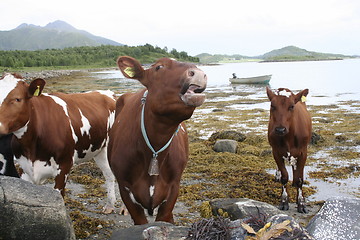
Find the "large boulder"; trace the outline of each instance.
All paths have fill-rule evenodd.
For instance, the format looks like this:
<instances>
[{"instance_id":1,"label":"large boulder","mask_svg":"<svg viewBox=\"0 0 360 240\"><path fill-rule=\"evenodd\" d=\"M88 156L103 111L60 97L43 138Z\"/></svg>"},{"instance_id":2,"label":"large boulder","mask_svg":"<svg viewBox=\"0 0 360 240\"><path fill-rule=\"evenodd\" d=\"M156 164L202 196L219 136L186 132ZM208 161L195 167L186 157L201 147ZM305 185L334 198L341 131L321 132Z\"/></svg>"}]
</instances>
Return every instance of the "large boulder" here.
<instances>
[{"instance_id":1,"label":"large boulder","mask_svg":"<svg viewBox=\"0 0 360 240\"><path fill-rule=\"evenodd\" d=\"M283 213L279 209L270 204L250 199L246 198L230 198L226 199L215 199L209 202L214 216L218 215L222 215L226 214L231 220L242 219L252 216L255 216L259 214L265 214L269 216L277 215Z\"/></svg>"},{"instance_id":2,"label":"large boulder","mask_svg":"<svg viewBox=\"0 0 360 240\"><path fill-rule=\"evenodd\" d=\"M219 141L218 139L214 145L213 150L217 152L225 152L236 153L237 148L237 144L238 142L234 140L226 139L220 139Z\"/></svg>"},{"instance_id":3,"label":"large boulder","mask_svg":"<svg viewBox=\"0 0 360 240\"><path fill-rule=\"evenodd\" d=\"M62 197L58 191L48 187L35 185L21 179L10 177L0 176L0 239L30 239L34 240L53 239L75 239L74 230L70 219L65 207Z\"/></svg>"},{"instance_id":4,"label":"large boulder","mask_svg":"<svg viewBox=\"0 0 360 240\"><path fill-rule=\"evenodd\" d=\"M358 198L334 197L327 200L318 213L312 218L307 227L308 232L317 240L350 239L360 239L360 199Z\"/></svg>"}]
</instances>

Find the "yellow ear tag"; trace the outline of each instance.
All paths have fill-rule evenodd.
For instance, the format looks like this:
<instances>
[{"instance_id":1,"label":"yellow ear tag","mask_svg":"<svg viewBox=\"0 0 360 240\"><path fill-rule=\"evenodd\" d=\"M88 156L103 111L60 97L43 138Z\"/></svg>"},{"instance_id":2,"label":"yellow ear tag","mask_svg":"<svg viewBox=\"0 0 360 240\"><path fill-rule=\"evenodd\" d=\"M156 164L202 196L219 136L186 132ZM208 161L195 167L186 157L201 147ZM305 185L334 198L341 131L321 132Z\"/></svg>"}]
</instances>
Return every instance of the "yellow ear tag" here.
<instances>
[{"instance_id":1,"label":"yellow ear tag","mask_svg":"<svg viewBox=\"0 0 360 240\"><path fill-rule=\"evenodd\" d=\"M37 88L34 93L33 96L39 96L40 90L40 86L37 86Z\"/></svg>"},{"instance_id":2,"label":"yellow ear tag","mask_svg":"<svg viewBox=\"0 0 360 240\"><path fill-rule=\"evenodd\" d=\"M301 102L306 102L306 96L302 96L301 98Z\"/></svg>"},{"instance_id":3,"label":"yellow ear tag","mask_svg":"<svg viewBox=\"0 0 360 240\"><path fill-rule=\"evenodd\" d=\"M134 77L135 75L135 73L134 68L130 67L126 67L124 71L129 77Z\"/></svg>"}]
</instances>

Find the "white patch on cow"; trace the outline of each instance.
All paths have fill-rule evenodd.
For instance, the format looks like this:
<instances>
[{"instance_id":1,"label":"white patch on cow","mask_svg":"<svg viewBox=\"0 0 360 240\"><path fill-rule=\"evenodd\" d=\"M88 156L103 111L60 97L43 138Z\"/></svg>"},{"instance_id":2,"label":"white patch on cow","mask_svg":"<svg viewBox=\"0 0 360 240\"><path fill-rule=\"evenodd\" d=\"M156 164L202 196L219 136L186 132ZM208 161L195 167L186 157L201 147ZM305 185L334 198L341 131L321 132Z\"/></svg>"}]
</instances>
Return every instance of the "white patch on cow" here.
<instances>
[{"instance_id":1,"label":"white patch on cow","mask_svg":"<svg viewBox=\"0 0 360 240\"><path fill-rule=\"evenodd\" d=\"M21 139L24 134L26 133L28 126L29 120L23 127L13 132L14 135L19 139Z\"/></svg>"},{"instance_id":2,"label":"white patch on cow","mask_svg":"<svg viewBox=\"0 0 360 240\"><path fill-rule=\"evenodd\" d=\"M297 166L297 158L296 158L292 156L290 156L289 162L292 167L293 165L294 170L296 170Z\"/></svg>"},{"instance_id":3,"label":"white patch on cow","mask_svg":"<svg viewBox=\"0 0 360 240\"><path fill-rule=\"evenodd\" d=\"M82 150L82 153L85 154L84 157L79 158L78 151L75 150L73 156L73 163L78 163L88 161L96 156L101 150L102 149L95 150L94 152L90 150L93 148L93 145L90 145L88 149L86 149Z\"/></svg>"},{"instance_id":4,"label":"white patch on cow","mask_svg":"<svg viewBox=\"0 0 360 240\"><path fill-rule=\"evenodd\" d=\"M43 161L37 160L33 162L25 157L24 156L20 156L17 160L24 172L21 177L24 180L29 181L35 184L42 184L46 179L57 176L60 172L60 170L59 165L55 162L54 158L49 159L50 164L47 164L49 163Z\"/></svg>"},{"instance_id":5,"label":"white patch on cow","mask_svg":"<svg viewBox=\"0 0 360 240\"><path fill-rule=\"evenodd\" d=\"M1 153L0 155L0 161L2 164L3 162L2 167L0 170L0 174L3 174L4 176L7 162L3 155Z\"/></svg>"},{"instance_id":6,"label":"white patch on cow","mask_svg":"<svg viewBox=\"0 0 360 240\"><path fill-rule=\"evenodd\" d=\"M305 201L304 197L303 196L302 189L300 188L298 188L298 195L299 193L298 198L298 203L304 203Z\"/></svg>"},{"instance_id":7,"label":"white patch on cow","mask_svg":"<svg viewBox=\"0 0 360 240\"><path fill-rule=\"evenodd\" d=\"M149 190L150 196L151 197L153 197L155 189L155 186L150 186Z\"/></svg>"},{"instance_id":8,"label":"white patch on cow","mask_svg":"<svg viewBox=\"0 0 360 240\"><path fill-rule=\"evenodd\" d=\"M287 190L286 192L286 188L284 185L282 188L282 193L281 198L284 203L288 197Z\"/></svg>"},{"instance_id":9,"label":"white patch on cow","mask_svg":"<svg viewBox=\"0 0 360 240\"><path fill-rule=\"evenodd\" d=\"M108 124L107 125L109 131L110 129L113 125L115 121L115 111L110 111L109 114L108 120L107 122Z\"/></svg>"},{"instance_id":10,"label":"white patch on cow","mask_svg":"<svg viewBox=\"0 0 360 240\"><path fill-rule=\"evenodd\" d=\"M19 81L23 81L21 79L17 79L16 77L11 74L6 74L2 80L0 80L0 90L1 88L0 95L0 106L4 100L8 95L17 85Z\"/></svg>"},{"instance_id":11,"label":"white patch on cow","mask_svg":"<svg viewBox=\"0 0 360 240\"><path fill-rule=\"evenodd\" d=\"M133 203L138 205L142 206L139 202L138 203L134 196L132 192L131 192L129 188L125 187L125 188L129 193L130 198Z\"/></svg>"},{"instance_id":12,"label":"white patch on cow","mask_svg":"<svg viewBox=\"0 0 360 240\"><path fill-rule=\"evenodd\" d=\"M99 93L108 97L114 100L115 102L114 96L114 92L110 90L96 90L96 92L100 92Z\"/></svg>"},{"instance_id":13,"label":"white patch on cow","mask_svg":"<svg viewBox=\"0 0 360 240\"><path fill-rule=\"evenodd\" d=\"M52 98L55 102L56 103L62 107L66 116L68 117L70 126L71 129L74 142L76 143L78 142L78 138L75 133L75 132L71 123L71 120L68 113L67 107L67 103L63 100L60 98L56 96L47 94L42 94L45 96Z\"/></svg>"},{"instance_id":14,"label":"white patch on cow","mask_svg":"<svg viewBox=\"0 0 360 240\"><path fill-rule=\"evenodd\" d=\"M296 158L292 156L291 156L290 152L287 152L287 156L283 156L283 160L289 163L294 169L295 171L297 167L297 158Z\"/></svg>"},{"instance_id":15,"label":"white patch on cow","mask_svg":"<svg viewBox=\"0 0 360 240\"><path fill-rule=\"evenodd\" d=\"M279 91L278 94L280 96L284 96L289 98L291 96L291 92L290 92L286 90L281 90L283 91Z\"/></svg>"},{"instance_id":16,"label":"white patch on cow","mask_svg":"<svg viewBox=\"0 0 360 240\"><path fill-rule=\"evenodd\" d=\"M85 117L80 109L79 110L81 117L82 127L80 129L81 135L84 136L85 132L89 137L90 135L90 131L89 133L91 126L89 120Z\"/></svg>"},{"instance_id":17,"label":"white patch on cow","mask_svg":"<svg viewBox=\"0 0 360 240\"><path fill-rule=\"evenodd\" d=\"M283 156L283 160L285 161L289 161L290 153L291 152L287 152L287 156Z\"/></svg>"},{"instance_id":18,"label":"white patch on cow","mask_svg":"<svg viewBox=\"0 0 360 240\"><path fill-rule=\"evenodd\" d=\"M275 172L275 179L278 181L282 180L281 179L281 171L277 169Z\"/></svg>"}]
</instances>

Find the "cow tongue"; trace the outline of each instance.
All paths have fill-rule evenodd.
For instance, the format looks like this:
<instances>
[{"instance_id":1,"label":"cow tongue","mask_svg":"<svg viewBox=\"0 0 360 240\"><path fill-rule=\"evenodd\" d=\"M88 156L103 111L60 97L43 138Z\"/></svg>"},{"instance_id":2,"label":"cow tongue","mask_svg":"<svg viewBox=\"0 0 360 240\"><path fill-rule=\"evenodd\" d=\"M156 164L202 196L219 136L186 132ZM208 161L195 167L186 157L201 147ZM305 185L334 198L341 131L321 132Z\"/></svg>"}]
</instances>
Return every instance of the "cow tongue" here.
<instances>
[{"instance_id":1,"label":"cow tongue","mask_svg":"<svg viewBox=\"0 0 360 240\"><path fill-rule=\"evenodd\" d=\"M199 88L201 87L191 84L193 85L190 85L185 94L182 95L181 98L186 105L197 107L201 105L202 105L205 100L205 94L201 92L204 90Z\"/></svg>"}]
</instances>

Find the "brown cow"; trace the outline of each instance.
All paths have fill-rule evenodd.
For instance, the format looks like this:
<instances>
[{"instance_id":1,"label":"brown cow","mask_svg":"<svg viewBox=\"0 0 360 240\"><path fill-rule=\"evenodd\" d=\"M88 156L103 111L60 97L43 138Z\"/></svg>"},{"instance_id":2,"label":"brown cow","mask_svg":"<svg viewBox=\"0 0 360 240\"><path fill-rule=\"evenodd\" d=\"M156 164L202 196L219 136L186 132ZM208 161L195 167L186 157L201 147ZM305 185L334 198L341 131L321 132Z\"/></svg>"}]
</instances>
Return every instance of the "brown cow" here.
<instances>
[{"instance_id":1,"label":"brown cow","mask_svg":"<svg viewBox=\"0 0 360 240\"><path fill-rule=\"evenodd\" d=\"M127 56L118 58L118 66L125 77L139 80L147 89L134 93L128 93L121 96L117 101L115 122L111 130L108 151L109 162L118 182L121 196L135 224L146 224L147 220L144 209L148 211L149 215L153 215L153 210L159 206L156 221L174 222L172 211L178 195L181 176L188 159L188 141L186 129L183 121L191 117L196 107L201 105L206 98L202 92L206 89L207 78L205 74L193 64L180 62L166 58L161 58L145 71L136 59Z\"/></svg>"},{"instance_id":2,"label":"brown cow","mask_svg":"<svg viewBox=\"0 0 360 240\"><path fill-rule=\"evenodd\" d=\"M293 171L293 184L297 189L297 198L298 212L302 213L306 213L305 200L302 193L303 177L303 172L307 156L307 146L311 138L312 128L311 118L306 108L305 100L308 93L308 88L295 95L288 89L284 88L280 88L274 92L267 87L267 93L268 97L271 102L270 117L268 128L268 139L272 149L273 155L281 175L280 177L277 170L277 180L280 180L283 185L281 199L280 210L289 210L289 199L286 189L286 185L288 181L288 173L285 167L285 161L288 161L292 167Z\"/></svg>"},{"instance_id":3,"label":"brown cow","mask_svg":"<svg viewBox=\"0 0 360 240\"><path fill-rule=\"evenodd\" d=\"M66 182L70 169L75 162L94 158L97 164L101 169L106 179L106 185L108 193L108 202L103 211L108 213L113 211L115 200L115 179L108 164L107 155L108 132L114 122L115 108L115 102L112 91L102 91L74 94L55 93L51 94L41 94L46 82L42 79L35 79L28 85L19 75L6 74L0 81L0 136L11 133L15 135L12 145L15 157L23 170L21 178L40 185L48 177L55 177L55 187L63 196Z\"/></svg>"}]
</instances>

